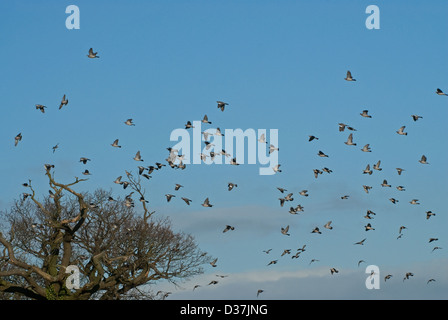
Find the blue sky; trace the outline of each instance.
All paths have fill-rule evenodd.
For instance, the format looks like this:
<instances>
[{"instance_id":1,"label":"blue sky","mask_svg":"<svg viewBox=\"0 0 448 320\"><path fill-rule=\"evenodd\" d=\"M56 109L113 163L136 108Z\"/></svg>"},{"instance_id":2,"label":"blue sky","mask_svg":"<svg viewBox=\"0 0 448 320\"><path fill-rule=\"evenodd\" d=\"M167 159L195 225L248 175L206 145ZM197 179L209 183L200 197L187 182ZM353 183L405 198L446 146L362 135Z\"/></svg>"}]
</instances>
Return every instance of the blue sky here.
<instances>
[{"instance_id":1,"label":"blue sky","mask_svg":"<svg viewBox=\"0 0 448 320\"><path fill-rule=\"evenodd\" d=\"M178 299L230 298L238 291L238 298L251 299L262 286L265 299L339 298L396 298L447 299L448 278L445 274L448 244L444 237L447 221L444 195L447 189L447 151L443 148L448 97L434 94L438 87L448 93L446 1L392 1L195 1L5 1L1 3L1 86L0 148L2 156L0 209L5 210L24 191L21 184L30 178L43 197L48 192L43 163L54 163L56 177L67 183L87 168L93 175L78 188L87 191L102 187L119 196L127 194L112 181L126 170L136 172L135 153L140 150L146 165L165 161L172 131L207 114L214 129L278 129L280 173L270 176L259 176L259 165L187 165L186 171L163 168L146 185L147 198L158 215L171 217L175 228L193 234L202 248L218 258L218 268L206 267L206 274L183 285L187 288L169 296ZM364 269L356 264L360 259L379 266L383 273L394 273L395 277L374 292L366 290ZM80 8L80 30L67 30L65 8L73 3ZM373 3L380 8L380 30L367 30L365 8ZM229 274L216 286L190 291L194 284L213 278L217 274ZM339 121L354 126L356 147L344 145L350 131L338 132ZM278 199L282 195L275 187L283 187L294 193L294 201L281 208ZM280 254L285 248L294 251L305 243L308 249L297 261ZM369 176L361 174L367 164L374 165L380 159L384 169ZM334 230L324 230L320 236L309 232L316 226L322 227L329 220L333 221ZM288 214L289 206L301 203L306 211L299 215ZM315 179L312 170L326 166L334 171ZM428 237L439 237L438 245L444 249L433 252ZM403 283L401 279L413 267L417 270L413 279ZM223 113L216 106L217 99L230 103ZM368 209L378 213L372 221L362 218ZM87 59L89 47L98 52L100 59ZM58 106L65 93L70 103L59 111ZM351 70L356 82L343 81L347 70ZM290 224L290 237L281 235L280 228ZM208 196L214 208L203 208L200 204ZM394 133L404 124L409 135L401 136ZM45 115L34 109L35 104L47 105ZM123 147L118 150L109 146L118 137ZM225 224L235 225L235 231L222 234ZM24 139L14 148L14 138L20 131ZM193 198L192 206L186 206L179 196ZM367 142L372 147L371 154L359 151ZM396 239L400 225L406 225L403 238ZM239 186L229 193L226 186L231 180ZM364 109L370 110L371 120L358 115ZM427 156L429 165L417 163L423 153ZM92 159L87 166L79 163L80 156ZM329 267L340 268L340 274L330 276ZM368 195L361 189L364 184L374 186ZM381 188L382 179L387 179L393 188ZM166 204L165 193L179 195ZM123 121L134 118L135 127L127 127ZM363 227L369 221L376 229L366 232ZM306 188L311 196L304 198L297 193ZM425 212L430 210L437 214L427 221ZM352 244L367 237L365 247ZM319 149L328 154L330 158L318 158ZM421 204L416 206L409 204L411 199L419 199ZM431 276L438 279L429 286L425 283ZM186 186L175 193L175 182ZM267 267L267 262L278 258L278 264ZM424 117L414 123L412 113ZM391 196L400 200L395 205L388 201ZM400 177L395 167L407 169ZM405 185L406 191L395 190L397 185ZM51 147L58 143L60 148L53 154ZM310 134L320 138L308 143ZM309 266L312 257L321 260ZM175 291L170 285L162 285L166 290ZM339 198L346 194L351 195L347 201ZM268 256L261 251L274 248Z\"/></svg>"}]
</instances>

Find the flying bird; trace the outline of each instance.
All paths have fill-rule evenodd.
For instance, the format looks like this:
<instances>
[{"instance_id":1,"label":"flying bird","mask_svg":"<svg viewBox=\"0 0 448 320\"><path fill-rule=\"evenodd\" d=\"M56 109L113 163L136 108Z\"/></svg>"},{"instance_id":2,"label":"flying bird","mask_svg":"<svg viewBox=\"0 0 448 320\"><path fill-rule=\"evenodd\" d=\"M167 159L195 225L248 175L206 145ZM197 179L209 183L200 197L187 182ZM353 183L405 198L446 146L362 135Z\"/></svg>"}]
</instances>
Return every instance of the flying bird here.
<instances>
[{"instance_id":1,"label":"flying bird","mask_svg":"<svg viewBox=\"0 0 448 320\"><path fill-rule=\"evenodd\" d=\"M403 281L408 279L412 276L414 276L414 274L410 272L407 272L405 275L404 279L403 280Z\"/></svg>"},{"instance_id":2,"label":"flying bird","mask_svg":"<svg viewBox=\"0 0 448 320\"><path fill-rule=\"evenodd\" d=\"M204 115L203 119L200 121L203 123L211 124L213 123L209 121L207 115ZM205 140L207 140L206 138Z\"/></svg>"},{"instance_id":3,"label":"flying bird","mask_svg":"<svg viewBox=\"0 0 448 320\"><path fill-rule=\"evenodd\" d=\"M91 161L91 159L83 157L81 157L79 162L82 162L83 164L87 164L88 161Z\"/></svg>"},{"instance_id":4,"label":"flying bird","mask_svg":"<svg viewBox=\"0 0 448 320\"><path fill-rule=\"evenodd\" d=\"M371 152L370 144L366 144L361 150L361 151L366 152Z\"/></svg>"},{"instance_id":5,"label":"flying bird","mask_svg":"<svg viewBox=\"0 0 448 320\"><path fill-rule=\"evenodd\" d=\"M221 109L222 113L224 110L226 105L228 105L228 103L220 101L217 101L217 108Z\"/></svg>"},{"instance_id":6,"label":"flying bird","mask_svg":"<svg viewBox=\"0 0 448 320\"><path fill-rule=\"evenodd\" d=\"M400 135L406 135L409 133L405 132L404 131L404 130L406 126L401 126L396 133Z\"/></svg>"},{"instance_id":7,"label":"flying bird","mask_svg":"<svg viewBox=\"0 0 448 320\"><path fill-rule=\"evenodd\" d=\"M234 230L235 228L233 226L227 225L226 226L223 231L223 233L224 233L230 230Z\"/></svg>"},{"instance_id":8,"label":"flying bird","mask_svg":"<svg viewBox=\"0 0 448 320\"><path fill-rule=\"evenodd\" d=\"M266 143L267 145L266 137L265 139L265 135L263 132L260 136L260 139L259 137L258 142L262 143Z\"/></svg>"},{"instance_id":9,"label":"flying bird","mask_svg":"<svg viewBox=\"0 0 448 320\"><path fill-rule=\"evenodd\" d=\"M269 150L269 154L270 154L275 151L279 151L279 148L274 146L275 145L270 144Z\"/></svg>"},{"instance_id":10,"label":"flying bird","mask_svg":"<svg viewBox=\"0 0 448 320\"><path fill-rule=\"evenodd\" d=\"M110 145L113 147L121 148L122 147L118 144L119 140L120 139L118 139L114 140L114 142Z\"/></svg>"},{"instance_id":11,"label":"flying bird","mask_svg":"<svg viewBox=\"0 0 448 320\"><path fill-rule=\"evenodd\" d=\"M16 134L15 141L15 146L17 146L20 140L21 142L22 138L22 134L20 132L17 136Z\"/></svg>"},{"instance_id":12,"label":"flying bird","mask_svg":"<svg viewBox=\"0 0 448 320\"><path fill-rule=\"evenodd\" d=\"M325 152L319 151L318 153L319 158L320 157L327 157L329 156L324 153Z\"/></svg>"},{"instance_id":13,"label":"flying bird","mask_svg":"<svg viewBox=\"0 0 448 320\"><path fill-rule=\"evenodd\" d=\"M384 179L382 184L380 185L383 187L391 187L390 183L389 185L386 179Z\"/></svg>"},{"instance_id":14,"label":"flying bird","mask_svg":"<svg viewBox=\"0 0 448 320\"><path fill-rule=\"evenodd\" d=\"M412 117L414 121L416 121L421 118L424 118L422 116L416 115L411 115L411 117Z\"/></svg>"},{"instance_id":15,"label":"flying bird","mask_svg":"<svg viewBox=\"0 0 448 320\"><path fill-rule=\"evenodd\" d=\"M56 149L60 148L59 147L59 143L56 144L56 145L52 147L53 153L55 153Z\"/></svg>"},{"instance_id":16,"label":"flying bird","mask_svg":"<svg viewBox=\"0 0 448 320\"><path fill-rule=\"evenodd\" d=\"M339 272L336 268L332 267L330 270L330 271L333 276L334 273L338 273Z\"/></svg>"},{"instance_id":17,"label":"flying bird","mask_svg":"<svg viewBox=\"0 0 448 320\"><path fill-rule=\"evenodd\" d=\"M443 95L448 96L448 94L444 93L441 89L437 88L436 93L436 94L441 95Z\"/></svg>"},{"instance_id":18,"label":"flying bird","mask_svg":"<svg viewBox=\"0 0 448 320\"><path fill-rule=\"evenodd\" d=\"M368 174L370 175L374 172L370 169L370 165L368 163L365 169L364 168L363 174Z\"/></svg>"},{"instance_id":19,"label":"flying bird","mask_svg":"<svg viewBox=\"0 0 448 320\"><path fill-rule=\"evenodd\" d=\"M378 170L376 171L381 171L382 169L381 167L380 169L381 160L380 160L375 164L373 165L373 169Z\"/></svg>"},{"instance_id":20,"label":"flying bird","mask_svg":"<svg viewBox=\"0 0 448 320\"><path fill-rule=\"evenodd\" d=\"M284 235L289 235L287 236L291 235L288 233L289 229L289 225L287 225L284 229L282 226L281 231L281 233Z\"/></svg>"},{"instance_id":21,"label":"flying bird","mask_svg":"<svg viewBox=\"0 0 448 320\"><path fill-rule=\"evenodd\" d=\"M427 211L426 214L426 219L428 219L432 216L433 216L437 215L431 211Z\"/></svg>"},{"instance_id":22,"label":"flying bird","mask_svg":"<svg viewBox=\"0 0 448 320\"><path fill-rule=\"evenodd\" d=\"M144 161L141 157L140 151L138 151L133 159L136 161Z\"/></svg>"},{"instance_id":23,"label":"flying bird","mask_svg":"<svg viewBox=\"0 0 448 320\"><path fill-rule=\"evenodd\" d=\"M347 145L351 145L356 146L356 143L353 142L353 134L351 133L348 137L347 141L343 143L345 143Z\"/></svg>"},{"instance_id":24,"label":"flying bird","mask_svg":"<svg viewBox=\"0 0 448 320\"><path fill-rule=\"evenodd\" d=\"M398 175L401 175L404 170L405 172L405 169L400 168L396 168Z\"/></svg>"},{"instance_id":25,"label":"flying bird","mask_svg":"<svg viewBox=\"0 0 448 320\"><path fill-rule=\"evenodd\" d=\"M133 119L127 119L124 123L129 126L135 126L134 122L133 124Z\"/></svg>"},{"instance_id":26,"label":"flying bird","mask_svg":"<svg viewBox=\"0 0 448 320\"><path fill-rule=\"evenodd\" d=\"M212 207L213 205L209 203L209 198L206 198L202 204L203 207Z\"/></svg>"},{"instance_id":27,"label":"flying bird","mask_svg":"<svg viewBox=\"0 0 448 320\"><path fill-rule=\"evenodd\" d=\"M309 141L308 139L309 142L315 140L319 140L319 138L313 135L309 135Z\"/></svg>"},{"instance_id":28,"label":"flying bird","mask_svg":"<svg viewBox=\"0 0 448 320\"><path fill-rule=\"evenodd\" d=\"M193 201L187 198L183 197L181 199L185 201L187 205L190 205L190 202Z\"/></svg>"},{"instance_id":29,"label":"flying bird","mask_svg":"<svg viewBox=\"0 0 448 320\"><path fill-rule=\"evenodd\" d=\"M363 110L362 113L359 114L363 117L369 118L372 118L372 116L368 114L368 110Z\"/></svg>"},{"instance_id":30,"label":"flying bird","mask_svg":"<svg viewBox=\"0 0 448 320\"><path fill-rule=\"evenodd\" d=\"M210 262L210 264L212 267L216 267L217 266L216 262L217 263L218 258L215 258L214 260Z\"/></svg>"},{"instance_id":31,"label":"flying bird","mask_svg":"<svg viewBox=\"0 0 448 320\"><path fill-rule=\"evenodd\" d=\"M167 201L168 202L170 202L173 197L175 197L175 195L169 194L165 194Z\"/></svg>"},{"instance_id":32,"label":"flying bird","mask_svg":"<svg viewBox=\"0 0 448 320\"><path fill-rule=\"evenodd\" d=\"M98 58L100 57L96 54L99 52L93 52L93 48L91 48L90 47L89 52L87 56L89 58Z\"/></svg>"},{"instance_id":33,"label":"flying bird","mask_svg":"<svg viewBox=\"0 0 448 320\"><path fill-rule=\"evenodd\" d=\"M346 78L343 78L347 81L355 81L357 80L353 78L351 72L349 71L347 71Z\"/></svg>"},{"instance_id":34,"label":"flying bird","mask_svg":"<svg viewBox=\"0 0 448 320\"><path fill-rule=\"evenodd\" d=\"M427 157L424 155L422 155L421 159L418 161L422 164L429 164L427 161Z\"/></svg>"},{"instance_id":35,"label":"flying bird","mask_svg":"<svg viewBox=\"0 0 448 320\"><path fill-rule=\"evenodd\" d=\"M230 191L234 188L238 186L237 184L229 182L228 185L228 191Z\"/></svg>"},{"instance_id":36,"label":"flying bird","mask_svg":"<svg viewBox=\"0 0 448 320\"><path fill-rule=\"evenodd\" d=\"M48 108L45 106L40 104L36 104L36 106L35 104L36 110L39 110L43 113L45 113L45 108Z\"/></svg>"},{"instance_id":37,"label":"flying bird","mask_svg":"<svg viewBox=\"0 0 448 320\"><path fill-rule=\"evenodd\" d=\"M59 110L64 106L68 104L68 99L67 99L65 94L64 94L59 107Z\"/></svg>"},{"instance_id":38,"label":"flying bird","mask_svg":"<svg viewBox=\"0 0 448 320\"><path fill-rule=\"evenodd\" d=\"M332 221L328 221L324 226L324 228L332 230L330 229L334 229L333 228L331 225Z\"/></svg>"}]
</instances>

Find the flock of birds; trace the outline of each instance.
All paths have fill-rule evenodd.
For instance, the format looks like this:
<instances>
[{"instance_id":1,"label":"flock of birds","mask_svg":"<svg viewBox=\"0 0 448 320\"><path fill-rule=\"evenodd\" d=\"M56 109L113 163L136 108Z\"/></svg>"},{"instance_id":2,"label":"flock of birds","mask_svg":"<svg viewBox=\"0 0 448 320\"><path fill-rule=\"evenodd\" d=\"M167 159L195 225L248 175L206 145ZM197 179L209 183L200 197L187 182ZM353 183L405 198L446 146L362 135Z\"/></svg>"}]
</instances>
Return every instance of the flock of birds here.
<instances>
[{"instance_id":1,"label":"flock of birds","mask_svg":"<svg viewBox=\"0 0 448 320\"><path fill-rule=\"evenodd\" d=\"M140 151L137 151L133 159L140 164L137 167L139 175L149 180L152 174L166 166L164 162L156 162L152 165L142 166L144 160ZM186 166L183 162L184 156L179 154L177 149L167 148L169 152L168 156L165 160L171 168L184 170ZM356 129L344 123L339 123L339 132L352 131L345 142L346 146L357 146L353 133ZM276 187L283 196L278 198L281 207L294 200L293 193L282 187ZM219 151L213 150L206 154L201 154L201 158L204 162L209 156L212 161L217 156L224 156L228 157L232 156L224 150ZM291 259L296 259L307 250L305 244L294 252L286 248L280 256L291 255ZM208 150L214 145L207 141L210 135L223 135L218 127L216 133L202 132L204 136L205 150ZM369 163L361 173L371 175L373 170L382 171L380 160L371 167ZM299 204L295 206L289 206L289 213L294 215L305 212L305 208ZM279 151L278 147L268 143L263 134L258 141L269 146L267 150L270 153ZM129 181L123 180L123 176L118 176L113 182L125 189L130 185ZM313 169L315 179L325 173L332 173L331 169L325 167L321 169ZM123 199L127 207L134 207L133 191ZM59 110L67 106L69 101L64 93L59 105ZM224 112L229 103L217 101L217 108ZM285 236L290 236L290 225L281 228L280 233ZM90 48L87 57L91 59L99 58L98 53ZM406 126L402 126L396 130L397 134L407 136ZM35 108L42 113L46 112L47 106L36 103ZM233 225L225 225L221 232L226 233L236 229ZM122 148L117 137L109 145L114 148ZM168 203L178 196L174 193L167 193L165 196ZM210 208L214 206L207 197L200 205ZM429 164L427 157L423 154L418 161L425 166ZM351 82L356 81L349 70L344 80ZM239 186L230 181L227 185L228 192L233 190ZM14 142L16 147L22 139L22 133L15 135ZM372 152L370 144L366 144L361 148L361 152ZM363 110L360 114L363 118L372 118L368 110ZM132 118L124 120L124 124L128 126L136 126ZM85 157L80 157L79 162L87 165L92 159ZM328 221L322 228L328 230L333 230L332 221ZM309 233L322 234L322 230L316 225ZM371 220L376 213L367 209L366 219ZM165 299L171 292L158 291L157 295ZM302 197L309 197L309 190L301 190L298 194ZM376 230L369 221L364 227L366 231ZM310 142L319 140L318 136L310 135L306 138ZM179 195L181 200L190 205L193 200ZM329 155L319 150L317 156L328 159ZM397 239L401 238L406 227L401 225ZM174 191L180 191L184 186L180 184L174 184ZM429 219L436 214L427 210L425 219ZM185 123L185 129L194 128L190 120ZM381 186L387 188L392 188L385 178ZM331 267L329 271L331 275L339 273L338 269ZM435 93L441 96L448 96L448 95L438 88ZM403 281L413 276L413 272L407 272L404 276ZM420 205L418 198L408 201L413 205ZM272 259L266 266L275 265L279 259ZM277 173L281 173L280 164L272 168ZM411 115L413 120L417 121L423 117L419 115ZM372 186L363 185L364 192L368 193ZM364 245L366 238L354 243L354 245ZM46 171L55 167L51 164L44 164ZM209 264L213 267L217 267L217 257ZM206 114L201 122L211 124ZM406 170L402 168L396 168L398 176ZM81 173L85 175L92 175L87 168ZM208 283L208 285L215 285L219 283L216 279ZM59 147L59 143L52 147L53 154ZM350 195L341 195L341 200L347 200ZM320 260L314 258L309 261L310 265ZM405 191L404 186L396 186L397 190ZM229 164L238 165L235 157ZM393 276L389 274L384 277L384 282ZM262 250L266 254L270 254L272 249ZM23 192L23 201L30 195ZM391 203L397 203L398 199L390 198ZM257 298L264 290L260 289L256 293ZM438 238L429 238L430 243L438 240ZM197 284L193 287L193 291L202 285ZM138 201L149 202L142 197ZM432 251L443 249L436 246ZM358 266L365 261L359 259ZM215 275L225 279L226 275ZM91 207L95 208L97 204L91 203ZM126 175L130 176L131 172L125 171ZM428 283L435 281L429 278ZM116 201L111 197L109 201Z\"/></svg>"}]
</instances>

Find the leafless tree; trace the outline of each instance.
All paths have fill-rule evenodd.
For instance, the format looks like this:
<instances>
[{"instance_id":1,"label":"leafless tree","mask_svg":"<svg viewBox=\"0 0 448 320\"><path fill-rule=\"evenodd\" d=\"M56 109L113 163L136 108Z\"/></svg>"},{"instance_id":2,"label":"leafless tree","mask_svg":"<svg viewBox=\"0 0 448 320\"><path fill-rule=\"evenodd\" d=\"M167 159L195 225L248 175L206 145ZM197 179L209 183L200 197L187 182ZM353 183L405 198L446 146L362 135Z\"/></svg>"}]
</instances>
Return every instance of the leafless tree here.
<instances>
[{"instance_id":1,"label":"leafless tree","mask_svg":"<svg viewBox=\"0 0 448 320\"><path fill-rule=\"evenodd\" d=\"M181 232L174 232L168 219L154 218L154 212L149 212L139 178L127 172L130 194L124 199L113 199L110 192L99 189L92 193L79 193L72 188L84 180L76 178L73 183L63 184L55 181L54 174L47 170L51 194L40 201L30 181L27 185L30 191L14 203L11 209L2 213L7 220L0 233L0 298L11 299L156 299L157 295L151 292L151 285L162 279L175 283L199 274L203 272L202 265L209 263L212 257L200 250L192 236ZM76 289L67 287L67 279L70 275L66 269L71 265L78 266L80 273L80 287ZM141 197L135 201L142 204L143 215L136 212L133 196Z\"/></svg>"}]
</instances>

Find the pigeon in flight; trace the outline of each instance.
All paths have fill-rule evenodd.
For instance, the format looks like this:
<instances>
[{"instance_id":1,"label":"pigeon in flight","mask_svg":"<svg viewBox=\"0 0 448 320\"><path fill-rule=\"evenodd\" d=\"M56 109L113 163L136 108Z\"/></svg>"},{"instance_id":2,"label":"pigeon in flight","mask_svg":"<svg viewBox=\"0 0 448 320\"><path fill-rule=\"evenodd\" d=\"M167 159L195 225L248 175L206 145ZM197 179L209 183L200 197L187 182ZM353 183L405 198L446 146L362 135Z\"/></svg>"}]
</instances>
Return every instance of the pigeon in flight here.
<instances>
[{"instance_id":1,"label":"pigeon in flight","mask_svg":"<svg viewBox=\"0 0 448 320\"><path fill-rule=\"evenodd\" d=\"M138 151L133 159L136 161L144 161L141 157L140 151Z\"/></svg>"},{"instance_id":2,"label":"pigeon in flight","mask_svg":"<svg viewBox=\"0 0 448 320\"><path fill-rule=\"evenodd\" d=\"M395 204L400 201L394 198L390 198L389 200L394 204Z\"/></svg>"},{"instance_id":3,"label":"pigeon in flight","mask_svg":"<svg viewBox=\"0 0 448 320\"><path fill-rule=\"evenodd\" d=\"M64 94L59 107L59 110L64 106L68 104L68 99L67 99L65 94Z\"/></svg>"},{"instance_id":4,"label":"pigeon in flight","mask_svg":"<svg viewBox=\"0 0 448 320\"><path fill-rule=\"evenodd\" d=\"M448 94L444 93L441 89L437 88L436 93L436 94L441 95L443 95L448 96Z\"/></svg>"},{"instance_id":5,"label":"pigeon in flight","mask_svg":"<svg viewBox=\"0 0 448 320\"><path fill-rule=\"evenodd\" d=\"M187 123L185 125L185 129L194 128L194 127L191 122L192 121L187 121Z\"/></svg>"},{"instance_id":6,"label":"pigeon in flight","mask_svg":"<svg viewBox=\"0 0 448 320\"><path fill-rule=\"evenodd\" d=\"M404 169L400 168L396 168L398 175L401 175L402 172L405 171Z\"/></svg>"},{"instance_id":7,"label":"pigeon in flight","mask_svg":"<svg viewBox=\"0 0 448 320\"><path fill-rule=\"evenodd\" d=\"M226 105L228 105L228 103L220 101L217 101L217 108L221 109L222 113L224 110Z\"/></svg>"},{"instance_id":8,"label":"pigeon in flight","mask_svg":"<svg viewBox=\"0 0 448 320\"><path fill-rule=\"evenodd\" d=\"M212 207L213 205L209 203L209 198L206 198L202 204L203 207Z\"/></svg>"},{"instance_id":9,"label":"pigeon in flight","mask_svg":"<svg viewBox=\"0 0 448 320\"><path fill-rule=\"evenodd\" d=\"M99 52L93 52L93 48L91 48L90 47L89 52L87 56L89 58L99 58L99 56L97 56L97 53Z\"/></svg>"},{"instance_id":10,"label":"pigeon in flight","mask_svg":"<svg viewBox=\"0 0 448 320\"><path fill-rule=\"evenodd\" d=\"M368 110L363 110L362 113L359 114L363 117L369 118L372 118L372 116L368 114Z\"/></svg>"},{"instance_id":11,"label":"pigeon in flight","mask_svg":"<svg viewBox=\"0 0 448 320\"><path fill-rule=\"evenodd\" d=\"M267 143L265 144L269 143L266 141L265 135L263 132L260 136L260 139L259 137L258 142L263 143Z\"/></svg>"},{"instance_id":12,"label":"pigeon in flight","mask_svg":"<svg viewBox=\"0 0 448 320\"><path fill-rule=\"evenodd\" d=\"M289 235L287 236L291 235L288 233L289 229L289 225L287 225L287 226L283 228L282 226L281 231L281 233L284 235Z\"/></svg>"},{"instance_id":13,"label":"pigeon in flight","mask_svg":"<svg viewBox=\"0 0 448 320\"><path fill-rule=\"evenodd\" d=\"M216 265L218 258L215 258L214 260L210 262L210 264L212 267L216 267L218 265Z\"/></svg>"},{"instance_id":14,"label":"pigeon in flight","mask_svg":"<svg viewBox=\"0 0 448 320\"><path fill-rule=\"evenodd\" d=\"M127 119L124 123L129 126L135 126L134 122L133 124L133 119Z\"/></svg>"},{"instance_id":15,"label":"pigeon in flight","mask_svg":"<svg viewBox=\"0 0 448 320\"><path fill-rule=\"evenodd\" d=\"M424 118L422 116L416 115L411 115L411 117L412 117L414 121L416 121L421 118Z\"/></svg>"},{"instance_id":16,"label":"pigeon in flight","mask_svg":"<svg viewBox=\"0 0 448 320\"><path fill-rule=\"evenodd\" d=\"M421 204L417 202L420 200L416 199L413 199L409 202L413 205L418 205Z\"/></svg>"},{"instance_id":17,"label":"pigeon in flight","mask_svg":"<svg viewBox=\"0 0 448 320\"><path fill-rule=\"evenodd\" d=\"M409 133L405 132L404 131L404 130L406 126L401 126L403 127L400 127L398 131L395 132L398 133L400 135L406 135Z\"/></svg>"},{"instance_id":18,"label":"pigeon in flight","mask_svg":"<svg viewBox=\"0 0 448 320\"><path fill-rule=\"evenodd\" d=\"M338 273L339 272L336 268L332 267L330 270L330 271L333 276L334 273Z\"/></svg>"},{"instance_id":19,"label":"pigeon in flight","mask_svg":"<svg viewBox=\"0 0 448 320\"><path fill-rule=\"evenodd\" d=\"M45 113L45 108L47 108L46 106L38 104L35 105L37 111L38 110L39 110L43 113Z\"/></svg>"},{"instance_id":20,"label":"pigeon in flight","mask_svg":"<svg viewBox=\"0 0 448 320\"><path fill-rule=\"evenodd\" d=\"M260 289L258 290L257 291L257 299L259 295L260 294L264 292L264 290Z\"/></svg>"},{"instance_id":21,"label":"pigeon in flight","mask_svg":"<svg viewBox=\"0 0 448 320\"><path fill-rule=\"evenodd\" d=\"M57 144L56 145L52 147L53 153L55 153L56 149L60 148L59 147L59 143Z\"/></svg>"},{"instance_id":22,"label":"pigeon in flight","mask_svg":"<svg viewBox=\"0 0 448 320\"><path fill-rule=\"evenodd\" d=\"M230 191L234 188L238 186L239 185L229 182L228 185L228 191Z\"/></svg>"},{"instance_id":23,"label":"pigeon in flight","mask_svg":"<svg viewBox=\"0 0 448 320\"><path fill-rule=\"evenodd\" d=\"M279 148L274 146L275 145L270 144L269 150L269 154L270 154L275 151L279 151Z\"/></svg>"},{"instance_id":24,"label":"pigeon in flight","mask_svg":"<svg viewBox=\"0 0 448 320\"><path fill-rule=\"evenodd\" d=\"M347 141L343 143L345 143L347 145L351 145L356 146L356 143L353 143L353 134L351 133L348 137Z\"/></svg>"},{"instance_id":25,"label":"pigeon in flight","mask_svg":"<svg viewBox=\"0 0 448 320\"><path fill-rule=\"evenodd\" d=\"M403 280L403 281L409 279L409 277L414 276L414 274L410 272L407 272L405 275L404 279Z\"/></svg>"},{"instance_id":26,"label":"pigeon in flight","mask_svg":"<svg viewBox=\"0 0 448 320\"><path fill-rule=\"evenodd\" d=\"M175 197L175 195L169 194L165 194L167 201L168 202L170 202L171 198L174 197Z\"/></svg>"},{"instance_id":27,"label":"pigeon in flight","mask_svg":"<svg viewBox=\"0 0 448 320\"><path fill-rule=\"evenodd\" d=\"M349 71L347 71L346 78L343 78L347 81L355 81L357 80L353 78L351 72Z\"/></svg>"},{"instance_id":28,"label":"pigeon in flight","mask_svg":"<svg viewBox=\"0 0 448 320\"><path fill-rule=\"evenodd\" d=\"M280 187L279 187L276 188L282 193L283 193L288 190L285 189Z\"/></svg>"},{"instance_id":29,"label":"pigeon in flight","mask_svg":"<svg viewBox=\"0 0 448 320\"><path fill-rule=\"evenodd\" d=\"M428 219L432 216L433 216L437 215L431 211L427 211L426 214L426 219Z\"/></svg>"},{"instance_id":30,"label":"pigeon in flight","mask_svg":"<svg viewBox=\"0 0 448 320\"><path fill-rule=\"evenodd\" d=\"M118 139L114 140L114 142L110 145L113 147L121 148L122 147L118 144L119 140L120 139Z\"/></svg>"},{"instance_id":31,"label":"pigeon in flight","mask_svg":"<svg viewBox=\"0 0 448 320\"><path fill-rule=\"evenodd\" d=\"M230 230L234 230L235 228L233 226L227 225L226 226L223 231L223 233L224 233Z\"/></svg>"},{"instance_id":32,"label":"pigeon in flight","mask_svg":"<svg viewBox=\"0 0 448 320\"><path fill-rule=\"evenodd\" d=\"M369 193L369 190L373 188L372 187L367 185L363 185L363 188L366 193Z\"/></svg>"},{"instance_id":33,"label":"pigeon in flight","mask_svg":"<svg viewBox=\"0 0 448 320\"><path fill-rule=\"evenodd\" d=\"M83 157L81 157L79 162L82 162L83 164L87 164L88 161L91 161L91 159Z\"/></svg>"},{"instance_id":34,"label":"pigeon in flight","mask_svg":"<svg viewBox=\"0 0 448 320\"><path fill-rule=\"evenodd\" d=\"M318 155L320 157L328 157L328 155L327 155L323 152L319 150Z\"/></svg>"},{"instance_id":35,"label":"pigeon in flight","mask_svg":"<svg viewBox=\"0 0 448 320\"><path fill-rule=\"evenodd\" d=\"M180 198L185 201L187 205L190 205L190 202L193 200L184 197Z\"/></svg>"},{"instance_id":36,"label":"pigeon in flight","mask_svg":"<svg viewBox=\"0 0 448 320\"><path fill-rule=\"evenodd\" d=\"M370 175L374 172L370 169L370 165L368 163L365 169L364 168L363 174L368 174Z\"/></svg>"},{"instance_id":37,"label":"pigeon in flight","mask_svg":"<svg viewBox=\"0 0 448 320\"><path fill-rule=\"evenodd\" d=\"M366 144L361 150L361 151L366 152L371 152L370 144Z\"/></svg>"},{"instance_id":38,"label":"pigeon in flight","mask_svg":"<svg viewBox=\"0 0 448 320\"><path fill-rule=\"evenodd\" d=\"M207 115L204 115L203 119L200 121L203 123L211 124L213 123L209 121ZM207 140L206 138L205 140Z\"/></svg>"},{"instance_id":39,"label":"pigeon in flight","mask_svg":"<svg viewBox=\"0 0 448 320\"><path fill-rule=\"evenodd\" d=\"M17 146L19 141L23 140L22 139L22 135L20 132L15 138L15 146Z\"/></svg>"},{"instance_id":40,"label":"pigeon in flight","mask_svg":"<svg viewBox=\"0 0 448 320\"><path fill-rule=\"evenodd\" d=\"M365 231L371 230L375 230L371 225L369 222L365 227Z\"/></svg>"},{"instance_id":41,"label":"pigeon in flight","mask_svg":"<svg viewBox=\"0 0 448 320\"><path fill-rule=\"evenodd\" d=\"M355 243L353 244L358 245L364 245L365 240L367 239L366 238L362 239L362 240Z\"/></svg>"},{"instance_id":42,"label":"pigeon in flight","mask_svg":"<svg viewBox=\"0 0 448 320\"><path fill-rule=\"evenodd\" d=\"M309 135L309 141L308 139L309 142L315 140L319 140L319 138L313 135Z\"/></svg>"},{"instance_id":43,"label":"pigeon in flight","mask_svg":"<svg viewBox=\"0 0 448 320\"><path fill-rule=\"evenodd\" d=\"M330 229L334 229L333 228L331 225L332 221L328 221L324 226L324 228L332 230Z\"/></svg>"},{"instance_id":44,"label":"pigeon in flight","mask_svg":"<svg viewBox=\"0 0 448 320\"><path fill-rule=\"evenodd\" d=\"M391 187L390 183L389 185L386 179L384 179L382 184L380 185L383 187Z\"/></svg>"},{"instance_id":45,"label":"pigeon in flight","mask_svg":"<svg viewBox=\"0 0 448 320\"><path fill-rule=\"evenodd\" d=\"M422 155L421 159L418 161L422 164L429 164L427 161L427 157L424 155Z\"/></svg>"},{"instance_id":46,"label":"pigeon in flight","mask_svg":"<svg viewBox=\"0 0 448 320\"><path fill-rule=\"evenodd\" d=\"M313 233L321 234L321 232L318 227L316 227L310 232Z\"/></svg>"}]
</instances>

